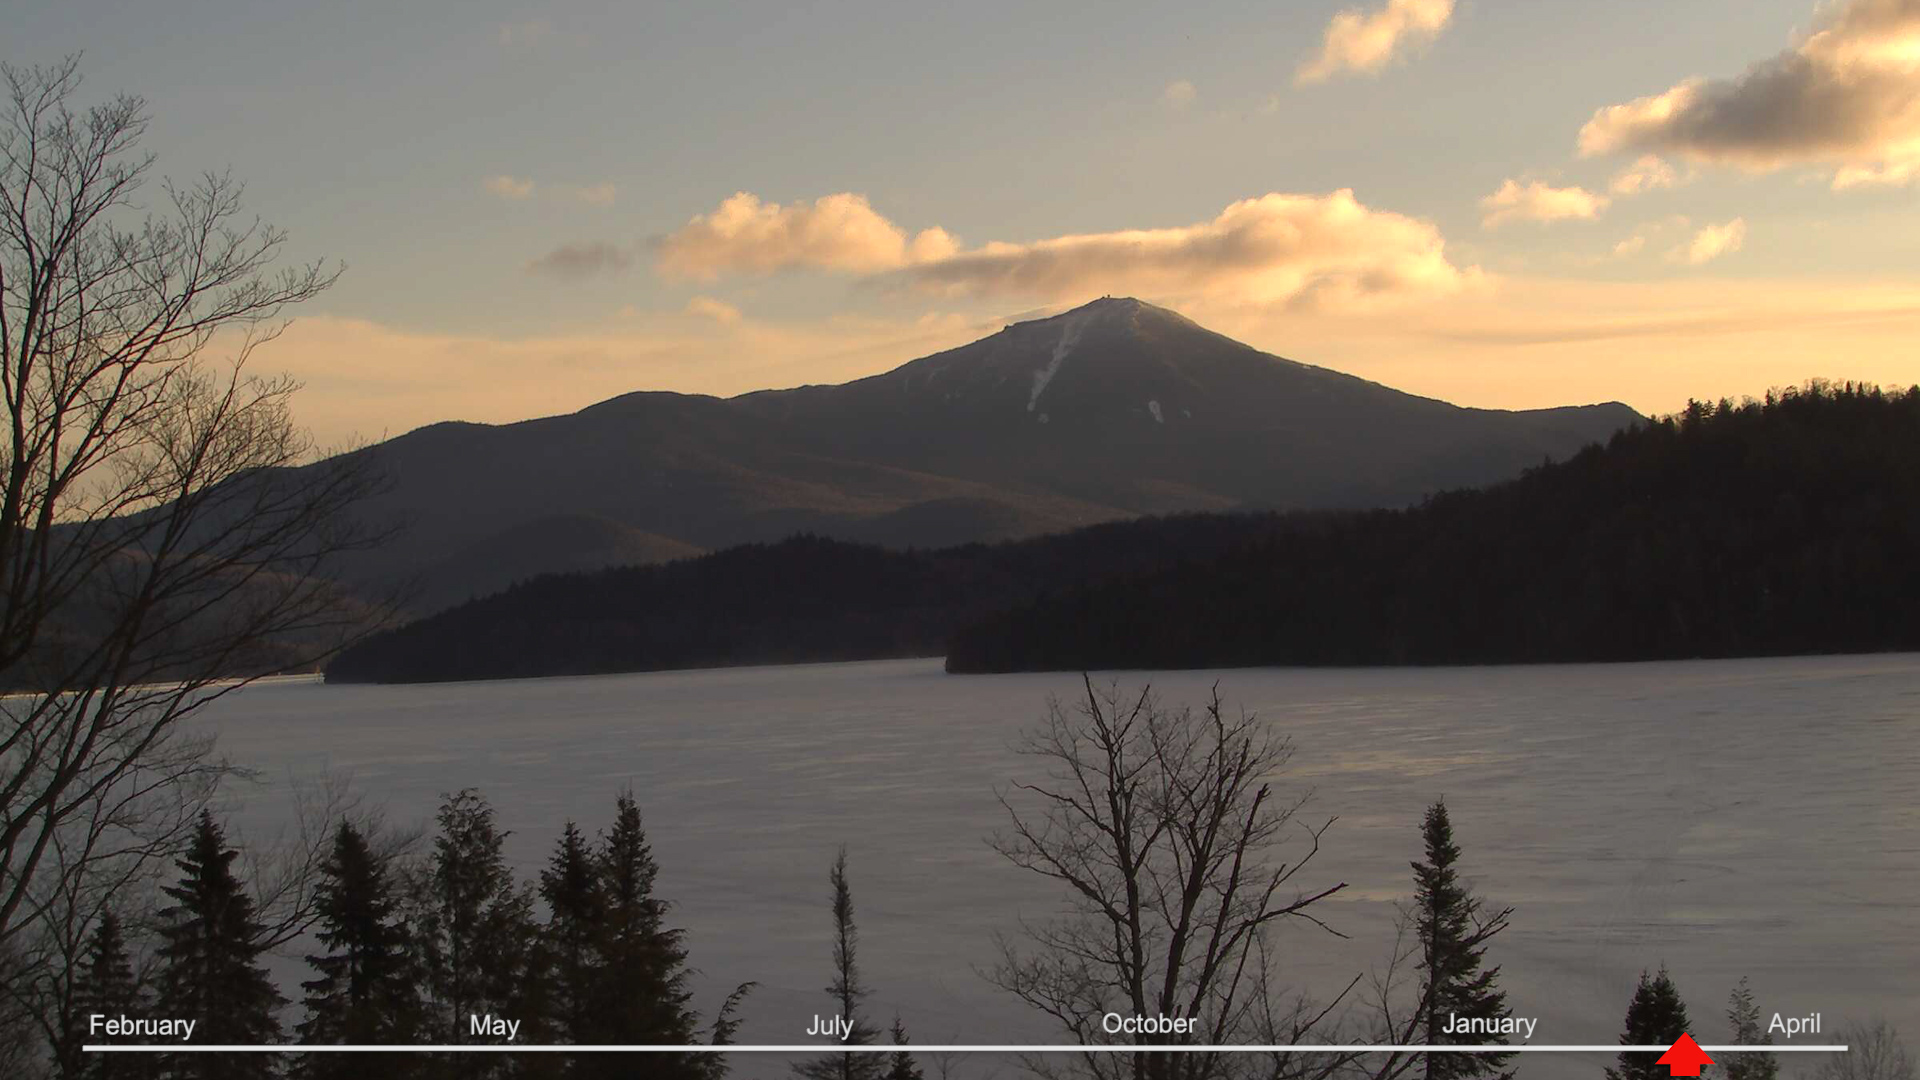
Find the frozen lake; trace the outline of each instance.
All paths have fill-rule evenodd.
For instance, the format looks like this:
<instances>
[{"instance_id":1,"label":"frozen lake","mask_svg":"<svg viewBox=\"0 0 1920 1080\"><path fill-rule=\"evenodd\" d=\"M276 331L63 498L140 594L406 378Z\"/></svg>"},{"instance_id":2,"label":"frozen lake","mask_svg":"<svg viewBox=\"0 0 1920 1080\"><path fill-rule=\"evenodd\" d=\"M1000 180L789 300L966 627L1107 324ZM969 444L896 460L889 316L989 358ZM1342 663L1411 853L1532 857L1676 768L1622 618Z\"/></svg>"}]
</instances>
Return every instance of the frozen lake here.
<instances>
[{"instance_id":1,"label":"frozen lake","mask_svg":"<svg viewBox=\"0 0 1920 1080\"><path fill-rule=\"evenodd\" d=\"M1296 927L1281 938L1302 987L1326 995L1386 958L1394 901L1409 896L1421 812L1436 796L1447 798L1468 874L1484 897L1517 910L1491 952L1516 1013L1540 1018L1535 1042L1612 1043L1640 970L1668 965L1704 1043L1725 1039L1725 998L1738 977L1749 975L1763 1014L1822 1014L1830 1033L1842 1019L1882 1015L1920 1043L1920 655L1614 665L1372 670L1269 669L1114 675L1126 686L1150 679L1169 702L1198 701L1216 679L1228 704L1260 713L1295 740L1295 763L1281 785L1314 790L1309 816L1338 818L1302 885L1350 883L1323 911L1350 942ZM567 817L597 833L623 784L635 788L699 981L703 1014L732 983L757 979L741 1041L798 1042L815 1012L829 1012L828 862L847 844L872 1015L883 1026L897 1010L919 1042L1044 1042L1058 1033L974 974L992 958L992 935L1054 908L1053 891L995 857L983 841L1002 821L994 789L1032 766L1009 752L1010 739L1079 683L1074 675L947 676L933 660L400 687L265 683L219 703L211 713L225 754L264 773L265 786L238 792L237 832L263 836L286 818L288 779L341 772L400 824L426 821L444 792L474 785L496 805L517 869L531 878ZM1524 1058L1524 1075L1598 1075L1600 1060Z\"/></svg>"}]
</instances>

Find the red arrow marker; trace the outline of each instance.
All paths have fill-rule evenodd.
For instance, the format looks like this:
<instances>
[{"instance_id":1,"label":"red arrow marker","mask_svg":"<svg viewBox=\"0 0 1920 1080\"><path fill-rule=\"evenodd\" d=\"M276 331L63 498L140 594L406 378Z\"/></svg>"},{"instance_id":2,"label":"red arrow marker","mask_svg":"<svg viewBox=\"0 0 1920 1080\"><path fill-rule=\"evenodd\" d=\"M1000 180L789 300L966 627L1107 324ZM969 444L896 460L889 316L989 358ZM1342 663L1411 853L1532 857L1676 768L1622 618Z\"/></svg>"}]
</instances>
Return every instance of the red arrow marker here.
<instances>
[{"instance_id":1,"label":"red arrow marker","mask_svg":"<svg viewBox=\"0 0 1920 1080\"><path fill-rule=\"evenodd\" d=\"M1668 1065L1672 1076L1698 1077L1704 1065L1713 1064L1712 1060L1689 1035L1683 1032L1677 1041L1657 1060L1656 1064Z\"/></svg>"}]
</instances>

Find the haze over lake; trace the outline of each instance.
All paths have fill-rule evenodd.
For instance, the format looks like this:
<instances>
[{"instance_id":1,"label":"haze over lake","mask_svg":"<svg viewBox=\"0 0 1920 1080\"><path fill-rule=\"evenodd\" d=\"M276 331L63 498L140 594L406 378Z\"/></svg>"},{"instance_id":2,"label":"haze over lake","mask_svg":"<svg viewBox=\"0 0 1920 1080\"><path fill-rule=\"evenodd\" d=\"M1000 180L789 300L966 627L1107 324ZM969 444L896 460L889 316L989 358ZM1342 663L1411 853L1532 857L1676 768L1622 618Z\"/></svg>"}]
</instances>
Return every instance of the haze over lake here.
<instances>
[{"instance_id":1,"label":"haze over lake","mask_svg":"<svg viewBox=\"0 0 1920 1080\"><path fill-rule=\"evenodd\" d=\"M1101 675L1131 687L1150 680L1167 702L1199 702L1216 680L1230 706L1258 712L1293 737L1296 758L1279 785L1316 792L1303 819L1337 818L1301 886L1349 885L1321 911L1348 941L1299 924L1279 936L1301 988L1326 996L1387 959L1395 903L1409 895L1421 810L1444 795L1477 892L1517 911L1490 951L1516 1014L1540 1018L1536 1042L1613 1043L1639 970L1668 965L1705 1043L1725 1039L1724 999L1739 976L1750 976L1762 1015L1822 1013L1830 1035L1846 1019L1883 1015L1910 1034L1920 1026L1920 654L1645 664L1427 669L1270 669ZM226 755L263 773L263 787L235 789L235 837L260 838L286 823L288 779L341 772L401 825L428 821L443 792L477 786L495 803L518 873L532 879L566 818L596 834L622 785L634 786L698 979L696 1003L706 1016L733 983L758 979L739 1040L793 1043L829 1005L828 862L847 844L872 1016L883 1026L898 1010L918 1042L1043 1042L1059 1034L974 973L993 959L992 935L1053 911L1058 895L1044 882L1004 864L983 841L1004 820L994 791L1036 767L1009 748L1018 731L1043 713L1047 696L1077 693L1077 675L949 676L929 660L416 686L331 686L297 679L253 686L209 710ZM1526 1075L1597 1075L1601 1060L1527 1057ZM780 1073L763 1062L736 1075Z\"/></svg>"}]
</instances>

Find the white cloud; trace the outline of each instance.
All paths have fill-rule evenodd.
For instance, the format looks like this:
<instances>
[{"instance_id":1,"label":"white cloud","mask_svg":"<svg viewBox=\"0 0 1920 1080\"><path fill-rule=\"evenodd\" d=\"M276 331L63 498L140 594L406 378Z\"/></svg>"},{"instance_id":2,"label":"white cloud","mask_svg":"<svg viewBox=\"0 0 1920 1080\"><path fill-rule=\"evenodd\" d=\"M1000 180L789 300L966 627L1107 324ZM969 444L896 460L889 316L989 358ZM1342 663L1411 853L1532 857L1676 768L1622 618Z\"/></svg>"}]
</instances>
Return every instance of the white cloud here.
<instances>
[{"instance_id":1,"label":"white cloud","mask_svg":"<svg viewBox=\"0 0 1920 1080\"><path fill-rule=\"evenodd\" d=\"M1610 182L1609 189L1616 196L1632 196L1657 189L1677 186L1681 180L1675 170L1657 155L1644 155L1615 175Z\"/></svg>"},{"instance_id":2,"label":"white cloud","mask_svg":"<svg viewBox=\"0 0 1920 1080\"><path fill-rule=\"evenodd\" d=\"M1168 83L1164 89L1161 96L1163 103L1177 110L1182 110L1192 105L1197 97L1197 90L1192 82L1182 79Z\"/></svg>"},{"instance_id":3,"label":"white cloud","mask_svg":"<svg viewBox=\"0 0 1920 1080\"><path fill-rule=\"evenodd\" d=\"M726 325L734 324L740 322L744 316L738 307L712 297L702 295L693 297L684 308L686 314Z\"/></svg>"},{"instance_id":4,"label":"white cloud","mask_svg":"<svg viewBox=\"0 0 1920 1080\"><path fill-rule=\"evenodd\" d=\"M1029 243L994 243L914 265L901 273L920 288L950 295L1021 297L1069 302L1108 293L1217 305L1353 306L1369 300L1444 295L1459 291L1479 279L1478 270L1457 268L1445 255L1443 237L1432 223L1362 205L1348 189L1324 195L1273 193L1232 203L1213 219L1191 225L1063 236Z\"/></svg>"},{"instance_id":5,"label":"white cloud","mask_svg":"<svg viewBox=\"0 0 1920 1080\"><path fill-rule=\"evenodd\" d=\"M789 205L765 203L749 192L739 192L723 201L714 211L693 217L687 225L655 242L658 270L668 277L712 281L724 273L765 274L792 268L813 268L865 274L899 268L914 262L945 257L958 248L955 239L936 226L912 237L874 210L864 195L843 192Z\"/></svg>"},{"instance_id":6,"label":"white cloud","mask_svg":"<svg viewBox=\"0 0 1920 1080\"><path fill-rule=\"evenodd\" d=\"M1710 224L1700 229L1689 242L1669 252L1669 258L1673 261L1696 265L1703 264L1723 255L1739 251L1743 244L1746 233L1746 224L1743 218L1738 217L1719 225Z\"/></svg>"},{"instance_id":7,"label":"white cloud","mask_svg":"<svg viewBox=\"0 0 1920 1080\"><path fill-rule=\"evenodd\" d=\"M1650 150L1761 172L1814 163L1831 168L1836 189L1870 183L1906 183L1920 175L1920 0L1850 0L1823 9L1816 30L1794 47L1751 66L1734 79L1685 79L1663 92L1599 109L1579 132L1579 148L1584 156Z\"/></svg>"},{"instance_id":8,"label":"white cloud","mask_svg":"<svg viewBox=\"0 0 1920 1080\"><path fill-rule=\"evenodd\" d=\"M1554 188L1540 181L1533 181L1523 186L1510 177L1493 193L1479 200L1484 213L1482 227L1495 228L1512 221L1548 222L1571 219L1593 219L1610 203L1608 197L1589 192L1579 187Z\"/></svg>"},{"instance_id":9,"label":"white cloud","mask_svg":"<svg viewBox=\"0 0 1920 1080\"><path fill-rule=\"evenodd\" d=\"M531 179L523 179L508 175L503 174L486 177L482 182L484 189L499 198L517 201L525 200L532 197L536 189L535 182Z\"/></svg>"},{"instance_id":10,"label":"white cloud","mask_svg":"<svg viewBox=\"0 0 1920 1080\"><path fill-rule=\"evenodd\" d=\"M1613 256L1617 258L1626 258L1638 253L1645 248L1647 240L1646 236L1641 234L1635 234L1615 244L1612 250Z\"/></svg>"},{"instance_id":11,"label":"white cloud","mask_svg":"<svg viewBox=\"0 0 1920 1080\"><path fill-rule=\"evenodd\" d=\"M1296 84L1318 83L1343 72L1376 73L1410 49L1432 42L1448 24L1454 11L1454 0L1388 0L1385 6L1370 12L1357 8L1339 12L1328 25L1319 54L1301 65L1295 75Z\"/></svg>"}]
</instances>

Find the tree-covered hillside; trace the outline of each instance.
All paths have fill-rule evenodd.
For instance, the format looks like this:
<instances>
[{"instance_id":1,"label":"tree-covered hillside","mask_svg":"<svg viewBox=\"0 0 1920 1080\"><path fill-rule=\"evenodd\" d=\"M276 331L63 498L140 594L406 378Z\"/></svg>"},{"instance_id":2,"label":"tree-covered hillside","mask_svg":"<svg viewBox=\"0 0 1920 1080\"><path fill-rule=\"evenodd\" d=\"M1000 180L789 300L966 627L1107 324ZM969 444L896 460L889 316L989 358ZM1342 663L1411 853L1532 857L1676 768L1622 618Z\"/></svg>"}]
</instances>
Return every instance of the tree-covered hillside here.
<instances>
[{"instance_id":1,"label":"tree-covered hillside","mask_svg":"<svg viewBox=\"0 0 1920 1080\"><path fill-rule=\"evenodd\" d=\"M1426 664L1649 659L1920 648L1920 393L1815 386L1746 404L1699 405L1496 487L1448 493L1403 511L1183 516L1112 523L1029 541L904 552L808 536L740 547L667 564L542 577L370 639L334 661L327 676L342 681L431 681L941 655L953 672L1306 664Z\"/></svg>"},{"instance_id":2,"label":"tree-covered hillside","mask_svg":"<svg viewBox=\"0 0 1920 1080\"><path fill-rule=\"evenodd\" d=\"M1920 649L1920 388L1890 393L1867 387L1813 385L1744 404L1693 405L1681 415L1622 432L1605 444L1491 488L1445 494L1409 510L1314 518L1217 559L1084 584L973 623L952 641L947 666L954 672L1260 665L1426 664L1622 660Z\"/></svg>"},{"instance_id":3,"label":"tree-covered hillside","mask_svg":"<svg viewBox=\"0 0 1920 1080\"><path fill-rule=\"evenodd\" d=\"M957 627L1082 582L1212 557L1294 525L1295 518L1276 514L1194 514L1105 524L1033 540L907 552L811 536L739 547L665 564L543 576L376 636L341 654L326 670L330 681L412 682L602 673L680 668L941 655Z\"/></svg>"}]
</instances>

